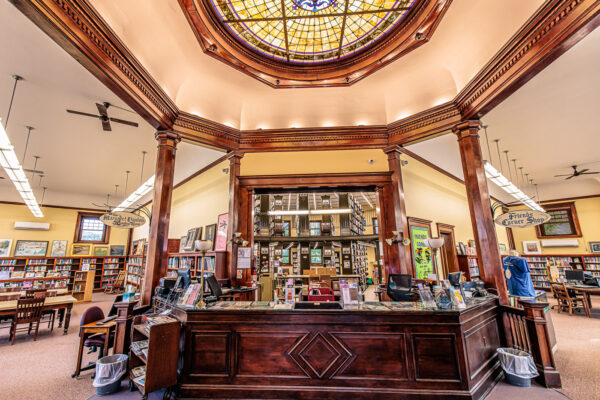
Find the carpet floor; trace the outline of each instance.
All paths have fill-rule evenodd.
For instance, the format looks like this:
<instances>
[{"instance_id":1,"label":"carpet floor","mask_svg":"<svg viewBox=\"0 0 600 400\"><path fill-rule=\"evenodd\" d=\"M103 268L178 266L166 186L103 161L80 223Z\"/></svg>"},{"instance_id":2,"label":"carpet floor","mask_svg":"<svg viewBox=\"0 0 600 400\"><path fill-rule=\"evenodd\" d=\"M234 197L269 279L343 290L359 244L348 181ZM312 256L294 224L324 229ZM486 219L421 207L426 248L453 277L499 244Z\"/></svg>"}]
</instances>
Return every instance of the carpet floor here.
<instances>
[{"instance_id":1,"label":"carpet floor","mask_svg":"<svg viewBox=\"0 0 600 400\"><path fill-rule=\"evenodd\" d=\"M106 315L115 296L97 293L93 297L93 302L75 305L72 312L69 334L63 336L62 329L55 328L52 333L44 326L40 326L38 340L34 342L25 332L19 333L13 346L9 345L8 328L0 329L0 399L38 400L44 399L81 400L133 400L142 398L138 391L128 392L127 383L123 382L122 390L114 395L101 397L95 395L95 389L92 385L91 375L92 371L84 371L77 380L70 377L75 368L77 354L79 321L84 310L93 305L100 306ZM491 392L485 400L523 399L532 400L595 400L600 398L600 383L598 372L600 368L600 296L593 296L592 301L596 307L593 319L588 318L581 314L570 316L552 309L552 316L557 339L557 349L554 355L562 380L562 390L550 390L534 385L530 388L519 388L501 382ZM83 366L97 357L96 353L84 356ZM153 393L148 399L162 399L162 393Z\"/></svg>"}]
</instances>

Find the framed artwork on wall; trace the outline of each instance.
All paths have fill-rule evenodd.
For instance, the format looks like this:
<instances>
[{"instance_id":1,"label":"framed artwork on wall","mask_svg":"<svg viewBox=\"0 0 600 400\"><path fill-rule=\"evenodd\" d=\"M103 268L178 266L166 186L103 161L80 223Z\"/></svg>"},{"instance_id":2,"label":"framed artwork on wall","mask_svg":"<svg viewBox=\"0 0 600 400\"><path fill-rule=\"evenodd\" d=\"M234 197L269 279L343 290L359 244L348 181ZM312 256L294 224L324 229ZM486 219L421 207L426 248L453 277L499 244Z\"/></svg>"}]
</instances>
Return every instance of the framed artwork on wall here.
<instances>
[{"instance_id":1,"label":"framed artwork on wall","mask_svg":"<svg viewBox=\"0 0 600 400\"><path fill-rule=\"evenodd\" d=\"M217 230L215 238L215 242L214 251L221 251L226 250L227 246L227 236L229 217L229 213L225 213L218 216Z\"/></svg>"},{"instance_id":2,"label":"framed artwork on wall","mask_svg":"<svg viewBox=\"0 0 600 400\"><path fill-rule=\"evenodd\" d=\"M551 217L551 219L545 223L535 226L537 237L540 239L567 238L577 238L582 236L580 227L574 202L567 202L563 203L559 203L544 205L545 210Z\"/></svg>"},{"instance_id":3,"label":"framed artwork on wall","mask_svg":"<svg viewBox=\"0 0 600 400\"><path fill-rule=\"evenodd\" d=\"M50 256L53 257L64 257L66 256L68 241L66 240L54 240L52 243L51 252Z\"/></svg>"},{"instance_id":4,"label":"framed artwork on wall","mask_svg":"<svg viewBox=\"0 0 600 400\"><path fill-rule=\"evenodd\" d=\"M42 257L46 256L49 241L37 241L17 240L14 252L14 257L28 257L37 256Z\"/></svg>"},{"instance_id":5,"label":"framed artwork on wall","mask_svg":"<svg viewBox=\"0 0 600 400\"><path fill-rule=\"evenodd\" d=\"M211 224L206 226L205 225L204 232L205 230L204 236L205 234L204 239L212 241L212 248L214 251L215 243L215 238L217 226L217 224Z\"/></svg>"},{"instance_id":6,"label":"framed artwork on wall","mask_svg":"<svg viewBox=\"0 0 600 400\"><path fill-rule=\"evenodd\" d=\"M413 218L409 217L408 220L411 244L411 252L413 261L414 275L416 279L427 279L430 274L437 274L435 262L432 249L426 246L423 242L426 239L431 238L431 221L418 218Z\"/></svg>"},{"instance_id":7,"label":"framed artwork on wall","mask_svg":"<svg viewBox=\"0 0 600 400\"><path fill-rule=\"evenodd\" d=\"M596 254L600 254L600 242L589 242L590 252Z\"/></svg>"},{"instance_id":8,"label":"framed artwork on wall","mask_svg":"<svg viewBox=\"0 0 600 400\"><path fill-rule=\"evenodd\" d=\"M8 257L10 256L10 252L12 245L12 239L0 239L0 257Z\"/></svg>"},{"instance_id":9,"label":"framed artwork on wall","mask_svg":"<svg viewBox=\"0 0 600 400\"><path fill-rule=\"evenodd\" d=\"M109 246L94 246L93 251L93 255L96 256L108 256L109 250Z\"/></svg>"},{"instance_id":10,"label":"framed artwork on wall","mask_svg":"<svg viewBox=\"0 0 600 400\"><path fill-rule=\"evenodd\" d=\"M111 245L110 248L110 256L121 256L125 255L125 245Z\"/></svg>"},{"instance_id":11,"label":"framed artwork on wall","mask_svg":"<svg viewBox=\"0 0 600 400\"><path fill-rule=\"evenodd\" d=\"M89 256L91 253L91 245L89 244L72 244L72 248L71 255L74 256Z\"/></svg>"},{"instance_id":12,"label":"framed artwork on wall","mask_svg":"<svg viewBox=\"0 0 600 400\"><path fill-rule=\"evenodd\" d=\"M539 241L524 241L522 242L523 246L523 254L532 255L537 255L542 254L541 246Z\"/></svg>"}]
</instances>

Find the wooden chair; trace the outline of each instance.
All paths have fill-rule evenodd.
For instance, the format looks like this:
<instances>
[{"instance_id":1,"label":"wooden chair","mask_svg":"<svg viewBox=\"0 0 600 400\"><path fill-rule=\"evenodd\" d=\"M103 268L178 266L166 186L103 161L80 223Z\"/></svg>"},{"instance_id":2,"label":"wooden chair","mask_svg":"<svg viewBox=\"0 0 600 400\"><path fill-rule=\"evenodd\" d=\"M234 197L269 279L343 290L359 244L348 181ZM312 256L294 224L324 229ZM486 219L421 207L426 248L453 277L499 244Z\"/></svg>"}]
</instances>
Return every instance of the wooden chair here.
<instances>
[{"instance_id":1,"label":"wooden chair","mask_svg":"<svg viewBox=\"0 0 600 400\"><path fill-rule=\"evenodd\" d=\"M6 287L0 288L0 293L21 292L21 288L17 286L13 287Z\"/></svg>"},{"instance_id":2,"label":"wooden chair","mask_svg":"<svg viewBox=\"0 0 600 400\"><path fill-rule=\"evenodd\" d=\"M26 292L25 298L41 298L45 300L46 297L56 296L56 291L49 291L46 289L27 289ZM48 327L52 333L56 317L56 310L47 310L42 312L42 319L43 323L48 322Z\"/></svg>"},{"instance_id":3,"label":"wooden chair","mask_svg":"<svg viewBox=\"0 0 600 400\"><path fill-rule=\"evenodd\" d=\"M42 316L42 310L46 297L40 298L31 297L33 298L20 298L17 303L16 313L13 319L10 331L11 339L11 344L12 346L18 329L18 325L28 324L28 334L30 334L35 323L34 341L36 341L39 328L39 324Z\"/></svg>"},{"instance_id":4,"label":"wooden chair","mask_svg":"<svg viewBox=\"0 0 600 400\"><path fill-rule=\"evenodd\" d=\"M576 294L570 293L565 284L552 283L551 289L558 303L557 305L558 307L557 309L559 313L564 310L569 312L569 315L572 315L574 309L580 310L582 306L585 310L585 302L582 296Z\"/></svg>"},{"instance_id":5,"label":"wooden chair","mask_svg":"<svg viewBox=\"0 0 600 400\"><path fill-rule=\"evenodd\" d=\"M118 275L110 281L107 285L104 290L105 293L120 293L123 289L124 287L125 273L124 271L119 271Z\"/></svg>"}]
</instances>

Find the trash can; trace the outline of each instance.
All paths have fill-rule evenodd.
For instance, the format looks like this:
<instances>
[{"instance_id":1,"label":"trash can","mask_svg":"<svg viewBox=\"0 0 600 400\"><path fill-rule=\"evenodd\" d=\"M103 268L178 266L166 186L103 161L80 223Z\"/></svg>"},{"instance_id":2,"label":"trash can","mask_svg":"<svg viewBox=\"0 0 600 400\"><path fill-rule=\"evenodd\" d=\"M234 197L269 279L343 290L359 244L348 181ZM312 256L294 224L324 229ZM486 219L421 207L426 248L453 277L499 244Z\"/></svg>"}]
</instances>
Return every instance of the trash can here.
<instances>
[{"instance_id":1,"label":"trash can","mask_svg":"<svg viewBox=\"0 0 600 400\"><path fill-rule=\"evenodd\" d=\"M529 353L517 349L509 348L498 348L497 351L502 368L504 371L508 382L514 386L525 387L530 387L531 383L531 379L539 375L533 359Z\"/></svg>"},{"instance_id":2,"label":"trash can","mask_svg":"<svg viewBox=\"0 0 600 400\"><path fill-rule=\"evenodd\" d=\"M95 378L93 382L93 386L96 387L96 393L101 396L104 395L108 395L116 392L119 390L122 377L126 373L127 369L128 356L124 354L114 354L116 355L107 356L102 358L97 361Z\"/></svg>"}]
</instances>

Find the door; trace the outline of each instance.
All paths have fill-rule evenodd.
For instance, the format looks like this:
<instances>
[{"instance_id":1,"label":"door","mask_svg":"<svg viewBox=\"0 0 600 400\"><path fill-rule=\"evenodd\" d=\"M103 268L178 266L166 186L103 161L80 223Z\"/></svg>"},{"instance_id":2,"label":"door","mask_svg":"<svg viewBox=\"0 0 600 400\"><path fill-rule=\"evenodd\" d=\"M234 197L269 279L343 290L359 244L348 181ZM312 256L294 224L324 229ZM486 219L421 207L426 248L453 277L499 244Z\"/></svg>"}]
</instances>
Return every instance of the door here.
<instances>
[{"instance_id":1,"label":"door","mask_svg":"<svg viewBox=\"0 0 600 400\"><path fill-rule=\"evenodd\" d=\"M459 268L456 253L454 234L454 226L440 223L437 224L439 238L440 237L444 239L444 244L440 251L440 255L442 266L441 272L443 277L447 277L447 274L451 272L458 272Z\"/></svg>"}]
</instances>

